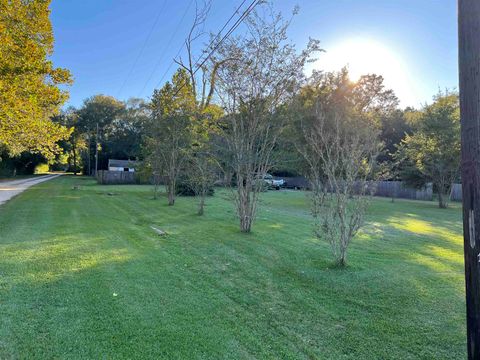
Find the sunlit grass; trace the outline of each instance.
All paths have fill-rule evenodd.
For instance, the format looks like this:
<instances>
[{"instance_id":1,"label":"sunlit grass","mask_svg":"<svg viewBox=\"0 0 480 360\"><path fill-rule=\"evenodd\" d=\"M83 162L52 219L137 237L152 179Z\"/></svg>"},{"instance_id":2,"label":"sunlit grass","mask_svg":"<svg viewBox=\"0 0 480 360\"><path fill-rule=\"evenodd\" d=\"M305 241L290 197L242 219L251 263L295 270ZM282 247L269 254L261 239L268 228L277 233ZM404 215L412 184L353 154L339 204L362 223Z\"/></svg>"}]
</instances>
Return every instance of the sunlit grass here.
<instances>
[{"instance_id":1,"label":"sunlit grass","mask_svg":"<svg viewBox=\"0 0 480 360\"><path fill-rule=\"evenodd\" d=\"M407 358L448 359L465 357L465 329L461 214L458 204L447 210L438 209L435 203L380 199L374 200L365 226L351 245L346 270L333 266L329 245L313 236L306 193L290 191L272 191L265 194L253 234L240 234L228 193L220 191L208 201L205 217L197 217L195 199L180 197L174 207L168 207L164 198L154 202L149 186L100 186L85 178L63 177L34 187L0 208L0 358L250 358L403 359ZM159 236L151 226L167 232L168 236Z\"/></svg>"}]
</instances>

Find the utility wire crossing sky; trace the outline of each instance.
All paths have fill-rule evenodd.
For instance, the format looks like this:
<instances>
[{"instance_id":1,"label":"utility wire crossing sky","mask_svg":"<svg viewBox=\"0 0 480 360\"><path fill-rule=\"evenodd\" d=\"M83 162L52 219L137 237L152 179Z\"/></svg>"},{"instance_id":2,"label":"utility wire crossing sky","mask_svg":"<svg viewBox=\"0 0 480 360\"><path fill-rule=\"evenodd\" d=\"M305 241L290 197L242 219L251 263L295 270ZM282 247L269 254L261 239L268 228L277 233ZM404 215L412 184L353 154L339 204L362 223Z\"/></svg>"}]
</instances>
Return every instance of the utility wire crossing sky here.
<instances>
[{"instance_id":1,"label":"utility wire crossing sky","mask_svg":"<svg viewBox=\"0 0 480 360\"><path fill-rule=\"evenodd\" d=\"M431 100L433 95L440 89L457 88L457 71L456 0L347 0L329 1L307 0L286 0L273 3L276 8L288 18L296 5L300 5L300 12L293 20L289 32L292 41L296 43L299 50L305 46L310 37L319 39L325 52L318 55L318 61L307 68L307 74L313 69L332 71L348 65L353 80L366 73L376 73L384 76L386 85L394 90L401 101L402 106L418 106ZM51 7L56 44L53 59L56 66L66 67L72 71L76 83L70 88L70 105L79 106L85 98L101 93L115 96L124 100L133 97L147 98L170 78L177 67L173 60L185 54L184 40L191 26L195 10L195 0L170 1L166 0L118 1L113 0L72 2L54 0ZM211 10L205 26L206 31L218 34L223 27L222 36L229 22L240 17L242 10L231 17L237 9L247 9L251 1L229 1L213 0ZM208 44L201 44L203 48L194 49L200 57L202 50L208 49ZM241 26L235 32L242 32Z\"/></svg>"}]
</instances>

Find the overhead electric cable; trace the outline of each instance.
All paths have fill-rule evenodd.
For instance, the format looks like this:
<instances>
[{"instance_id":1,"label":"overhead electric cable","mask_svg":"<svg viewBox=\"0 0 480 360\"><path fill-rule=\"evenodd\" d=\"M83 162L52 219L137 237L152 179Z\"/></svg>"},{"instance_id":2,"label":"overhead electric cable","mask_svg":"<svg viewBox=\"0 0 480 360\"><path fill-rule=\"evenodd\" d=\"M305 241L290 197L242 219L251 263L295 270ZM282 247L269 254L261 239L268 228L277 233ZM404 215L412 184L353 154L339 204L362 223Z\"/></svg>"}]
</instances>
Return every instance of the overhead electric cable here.
<instances>
[{"instance_id":1,"label":"overhead electric cable","mask_svg":"<svg viewBox=\"0 0 480 360\"><path fill-rule=\"evenodd\" d=\"M224 30L239 11L245 3L248 0L243 0L220 30L217 34L211 41L207 48L208 49L212 46L213 46L215 42L220 36L223 31ZM175 61L178 57L185 44L186 43L184 43L177 54L172 61L158 82L156 86L156 88L160 87L164 79L168 74Z\"/></svg>"},{"instance_id":2,"label":"overhead electric cable","mask_svg":"<svg viewBox=\"0 0 480 360\"><path fill-rule=\"evenodd\" d=\"M118 97L120 96L127 82L130 78L135 68L145 49L145 48L149 41L164 9L168 0L164 0L163 4L160 9L144 42L135 60L126 77L118 91L117 96Z\"/></svg>"},{"instance_id":3,"label":"overhead electric cable","mask_svg":"<svg viewBox=\"0 0 480 360\"><path fill-rule=\"evenodd\" d=\"M158 68L165 55L166 51L167 51L180 28L180 27L188 12L194 0L190 0L190 1L181 18L170 38L168 42L161 53L159 60L156 63L153 70L142 88L141 92L140 93L140 98L143 93L149 82L150 82ZM182 47L180 48L183 48L183 44Z\"/></svg>"},{"instance_id":4,"label":"overhead electric cable","mask_svg":"<svg viewBox=\"0 0 480 360\"><path fill-rule=\"evenodd\" d=\"M197 61L196 68L193 72L194 76L198 70L202 67L219 47L223 42L225 40L233 33L248 15L252 12L255 7L261 0L254 0L249 6L237 20L228 31L200 64L199 65ZM175 93L173 96L175 97L183 88L185 85L184 83Z\"/></svg>"}]
</instances>

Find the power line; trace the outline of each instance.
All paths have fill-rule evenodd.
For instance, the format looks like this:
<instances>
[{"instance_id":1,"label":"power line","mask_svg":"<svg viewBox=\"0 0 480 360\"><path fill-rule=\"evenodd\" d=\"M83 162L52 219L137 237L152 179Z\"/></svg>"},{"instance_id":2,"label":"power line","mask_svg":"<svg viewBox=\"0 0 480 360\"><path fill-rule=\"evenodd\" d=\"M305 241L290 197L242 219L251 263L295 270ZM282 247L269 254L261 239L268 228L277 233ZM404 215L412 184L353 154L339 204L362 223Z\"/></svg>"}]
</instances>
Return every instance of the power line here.
<instances>
[{"instance_id":1,"label":"power line","mask_svg":"<svg viewBox=\"0 0 480 360\"><path fill-rule=\"evenodd\" d=\"M159 60L156 63L153 70L142 88L141 93L140 91L140 96L142 95L146 87L151 80L156 71L157 71L158 67L163 59L165 54L167 50L170 46L175 36L179 30L181 25L187 14L194 0L190 0L190 1L174 31L168 42L161 53ZM183 44L181 48L182 50L183 46Z\"/></svg>"},{"instance_id":2,"label":"power line","mask_svg":"<svg viewBox=\"0 0 480 360\"><path fill-rule=\"evenodd\" d=\"M161 84L163 80L167 75L169 72L171 68L174 64L174 61L172 60L169 65L168 67L162 76L159 82L157 83L156 88L158 88L160 84ZM175 59L179 56L185 45L185 43L184 42L175 56L174 59Z\"/></svg>"},{"instance_id":3,"label":"power line","mask_svg":"<svg viewBox=\"0 0 480 360\"><path fill-rule=\"evenodd\" d=\"M127 82L131 76L139 60L143 53L145 48L149 41L158 22L162 13L165 8L167 1L168 0L164 0L163 4L160 9L148 34L132 66L129 71L127 76L121 86L117 94L118 98L121 94Z\"/></svg>"},{"instance_id":4,"label":"power line","mask_svg":"<svg viewBox=\"0 0 480 360\"><path fill-rule=\"evenodd\" d=\"M193 74L197 74L196 73L219 47L225 39L233 33L243 21L253 10L260 0L254 0L232 27L223 37L218 43L210 52L206 58L202 61L202 63L197 66L196 70L194 70Z\"/></svg>"},{"instance_id":5,"label":"power line","mask_svg":"<svg viewBox=\"0 0 480 360\"><path fill-rule=\"evenodd\" d=\"M247 0L243 0L220 30L217 34L211 41L207 48L208 49L211 47L220 36L223 31L227 27L230 22L240 10ZM176 55L163 75L159 81L156 86L157 88L159 87L173 65L175 61L175 60L179 55L185 44L184 42L183 44L179 51Z\"/></svg>"},{"instance_id":6,"label":"power line","mask_svg":"<svg viewBox=\"0 0 480 360\"><path fill-rule=\"evenodd\" d=\"M253 0L249 6L240 17L232 26L226 34L222 38L217 44L210 52L207 56L200 64L196 63L196 68L193 72L194 76L197 72L206 62L220 46L223 42L225 40L234 32L243 21L253 10L260 1L261 0ZM183 88L186 84L182 84L178 90L174 93L173 97L175 97Z\"/></svg>"}]
</instances>

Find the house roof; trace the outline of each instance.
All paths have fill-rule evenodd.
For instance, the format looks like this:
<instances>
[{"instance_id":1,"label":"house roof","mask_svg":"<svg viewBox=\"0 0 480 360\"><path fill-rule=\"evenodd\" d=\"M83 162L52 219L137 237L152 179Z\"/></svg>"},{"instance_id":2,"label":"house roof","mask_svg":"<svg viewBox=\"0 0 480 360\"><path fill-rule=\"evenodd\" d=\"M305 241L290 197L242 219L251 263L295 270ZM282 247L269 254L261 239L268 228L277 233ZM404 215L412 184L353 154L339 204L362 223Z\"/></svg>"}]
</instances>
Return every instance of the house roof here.
<instances>
[{"instance_id":1,"label":"house roof","mask_svg":"<svg viewBox=\"0 0 480 360\"><path fill-rule=\"evenodd\" d=\"M137 162L135 161L129 160L125 160L109 159L108 164L109 167L117 167L130 168L134 168L137 164Z\"/></svg>"}]
</instances>

